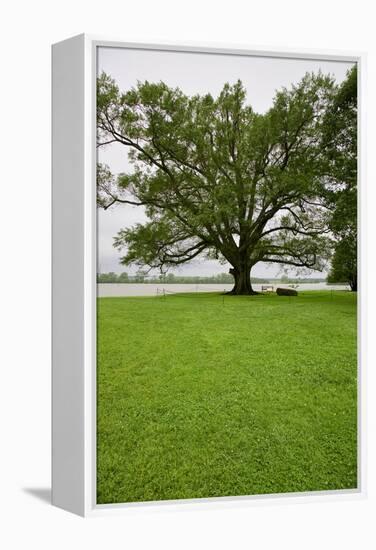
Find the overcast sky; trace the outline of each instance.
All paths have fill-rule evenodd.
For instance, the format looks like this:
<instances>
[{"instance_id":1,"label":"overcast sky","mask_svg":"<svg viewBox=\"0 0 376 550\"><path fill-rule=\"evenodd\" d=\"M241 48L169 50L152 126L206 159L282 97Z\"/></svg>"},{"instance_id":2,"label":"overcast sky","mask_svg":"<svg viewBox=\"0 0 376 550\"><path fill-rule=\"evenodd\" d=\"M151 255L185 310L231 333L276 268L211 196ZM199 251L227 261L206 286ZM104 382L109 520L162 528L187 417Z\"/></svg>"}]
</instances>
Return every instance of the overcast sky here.
<instances>
[{"instance_id":1,"label":"overcast sky","mask_svg":"<svg viewBox=\"0 0 376 550\"><path fill-rule=\"evenodd\" d=\"M351 67L351 63L228 55L218 54L204 54L101 47L98 52L98 75L103 71L113 77L121 90L125 91L136 85L137 81L164 82L170 86L181 88L186 95L210 93L216 97L226 82L233 83L240 79L247 90L247 100L256 112L263 113L271 106L275 91L284 86L289 87L300 80L306 72L322 72L333 75L338 83L342 81ZM146 220L143 208L126 205L119 205L106 211L98 210L98 270L103 273L108 271L135 273L136 269L122 266L118 263L122 254L112 247L114 237L120 229ZM114 174L127 171L129 167L127 157L128 149L118 144L112 144L98 150L98 161L107 164ZM229 266L220 264L216 261L210 261L197 259L173 271L177 274L196 275L210 275L228 271ZM280 266L260 263L252 269L252 276L273 277L280 273ZM312 276L323 275L312 272Z\"/></svg>"}]
</instances>

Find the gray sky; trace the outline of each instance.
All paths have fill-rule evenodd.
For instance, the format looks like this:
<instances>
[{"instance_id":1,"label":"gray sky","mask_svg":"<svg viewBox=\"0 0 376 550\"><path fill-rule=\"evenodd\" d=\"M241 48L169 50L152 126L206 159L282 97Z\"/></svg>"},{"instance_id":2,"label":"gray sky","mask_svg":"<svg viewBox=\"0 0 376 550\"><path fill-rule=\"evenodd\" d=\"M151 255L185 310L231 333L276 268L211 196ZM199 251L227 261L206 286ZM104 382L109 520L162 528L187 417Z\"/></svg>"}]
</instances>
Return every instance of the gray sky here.
<instances>
[{"instance_id":1,"label":"gray sky","mask_svg":"<svg viewBox=\"0 0 376 550\"><path fill-rule=\"evenodd\" d=\"M171 87L180 87L186 95L210 93L215 96L219 94L225 82L233 83L241 79L247 91L247 100L255 111L262 113L270 107L276 91L284 86L289 87L300 80L306 72L316 72L320 70L324 73L333 75L337 82L341 82L351 66L351 63L227 55L219 54L202 54L137 50L131 50L123 48L108 48L100 47L98 54L98 75L103 71L115 79L121 90L127 90L141 81L147 80L151 82L163 81ZM135 273L136 269L122 266L118 263L121 255L112 245L114 237L120 229L146 220L143 208L126 205L119 205L106 211L98 210L98 268L100 272L122 272ZM118 144L111 144L98 150L98 161L107 164L114 174L127 171L129 167L127 156L128 149ZM220 264L216 261L197 259L173 272L177 274L194 275L210 275L228 271L229 266ZM252 276L271 277L280 274L280 266L260 263L252 269ZM313 277L322 273L312 273Z\"/></svg>"}]
</instances>

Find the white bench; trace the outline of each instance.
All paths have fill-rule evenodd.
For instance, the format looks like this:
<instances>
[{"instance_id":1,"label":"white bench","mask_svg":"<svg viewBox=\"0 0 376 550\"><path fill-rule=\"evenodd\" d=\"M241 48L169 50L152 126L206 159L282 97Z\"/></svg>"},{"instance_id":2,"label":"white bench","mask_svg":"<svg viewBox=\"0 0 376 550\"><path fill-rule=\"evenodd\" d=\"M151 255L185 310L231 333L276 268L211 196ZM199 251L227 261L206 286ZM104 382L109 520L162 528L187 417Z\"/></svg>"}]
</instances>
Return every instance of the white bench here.
<instances>
[{"instance_id":1,"label":"white bench","mask_svg":"<svg viewBox=\"0 0 376 550\"><path fill-rule=\"evenodd\" d=\"M261 291L264 292L273 292L274 288L272 285L262 285L261 287Z\"/></svg>"}]
</instances>

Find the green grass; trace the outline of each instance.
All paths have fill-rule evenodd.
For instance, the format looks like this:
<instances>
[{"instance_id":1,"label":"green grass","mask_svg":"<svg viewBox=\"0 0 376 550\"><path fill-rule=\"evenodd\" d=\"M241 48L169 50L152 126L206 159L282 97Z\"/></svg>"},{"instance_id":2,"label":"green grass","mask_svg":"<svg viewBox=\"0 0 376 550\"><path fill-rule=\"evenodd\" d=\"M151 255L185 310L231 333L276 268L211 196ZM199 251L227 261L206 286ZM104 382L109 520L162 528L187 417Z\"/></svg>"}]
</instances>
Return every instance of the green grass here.
<instances>
[{"instance_id":1,"label":"green grass","mask_svg":"<svg viewBox=\"0 0 376 550\"><path fill-rule=\"evenodd\" d=\"M165 297L119 298L98 298L98 402L97 503L123 502L355 488L357 484L357 368L356 337L356 295L348 292L302 292L295 298L267 295L248 297L221 296L216 294L169 295Z\"/></svg>"}]
</instances>

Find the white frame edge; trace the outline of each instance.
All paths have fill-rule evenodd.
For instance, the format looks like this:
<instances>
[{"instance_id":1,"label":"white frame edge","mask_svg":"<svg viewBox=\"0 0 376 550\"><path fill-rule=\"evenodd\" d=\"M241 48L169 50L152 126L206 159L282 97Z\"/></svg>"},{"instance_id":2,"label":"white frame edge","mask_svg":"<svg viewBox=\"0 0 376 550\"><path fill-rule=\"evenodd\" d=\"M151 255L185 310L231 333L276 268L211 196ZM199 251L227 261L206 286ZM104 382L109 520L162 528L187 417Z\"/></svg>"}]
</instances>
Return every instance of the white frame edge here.
<instances>
[{"instance_id":1,"label":"white frame edge","mask_svg":"<svg viewBox=\"0 0 376 550\"><path fill-rule=\"evenodd\" d=\"M85 324L84 309L84 218L82 209L84 205L84 191L83 180L85 172L84 121L85 90L84 81L84 43L82 37L76 37L53 46L52 54L52 284L52 504L84 516L85 470L83 461L85 454L84 395L85 381L83 368L84 352L84 328Z\"/></svg>"},{"instance_id":2,"label":"white frame edge","mask_svg":"<svg viewBox=\"0 0 376 550\"><path fill-rule=\"evenodd\" d=\"M216 508L291 503L365 498L366 494L366 356L365 304L366 280L365 257L365 67L366 55L362 53L347 53L335 51L290 50L278 51L271 49L218 44L165 44L127 43L83 34L52 45L52 187L53 234L52 276L52 504L82 516L91 516L147 510L161 511L169 509ZM359 258L361 262L358 311L358 489L327 491L183 500L96 505L96 195L95 182L96 160L96 51L100 46L133 49L178 51L183 52L357 62L359 71L358 178L360 192L358 191Z\"/></svg>"}]
</instances>

